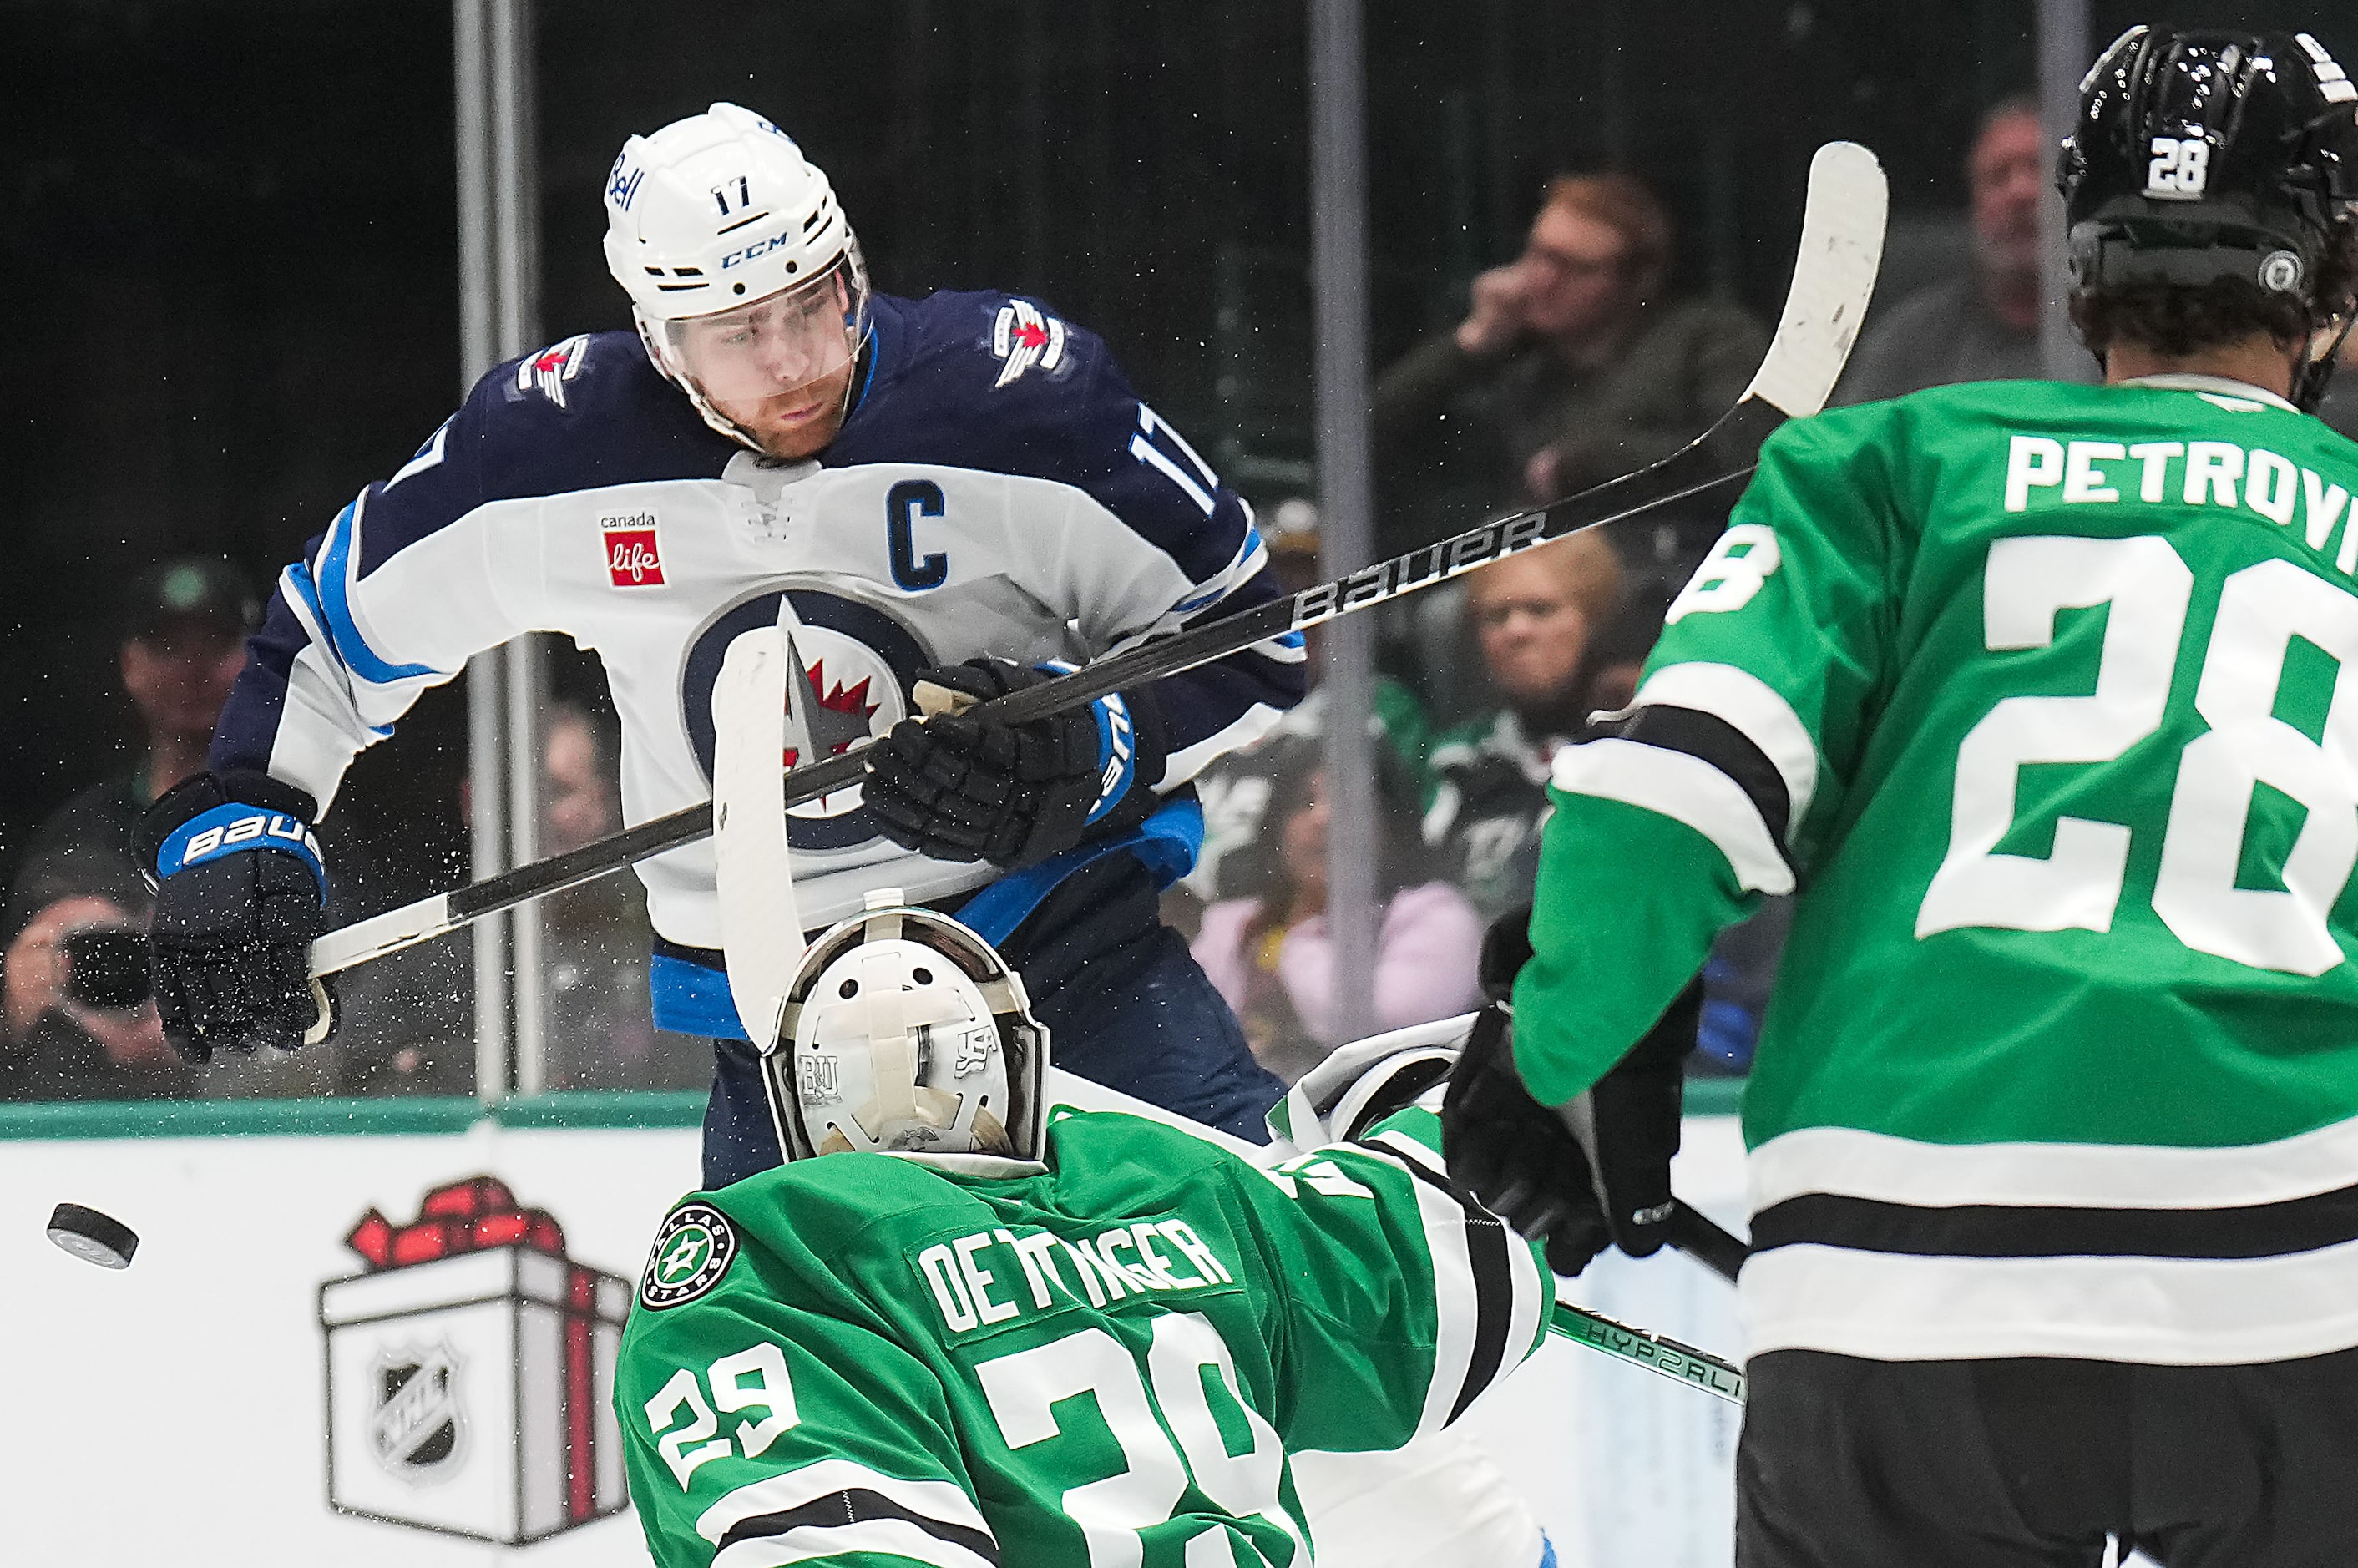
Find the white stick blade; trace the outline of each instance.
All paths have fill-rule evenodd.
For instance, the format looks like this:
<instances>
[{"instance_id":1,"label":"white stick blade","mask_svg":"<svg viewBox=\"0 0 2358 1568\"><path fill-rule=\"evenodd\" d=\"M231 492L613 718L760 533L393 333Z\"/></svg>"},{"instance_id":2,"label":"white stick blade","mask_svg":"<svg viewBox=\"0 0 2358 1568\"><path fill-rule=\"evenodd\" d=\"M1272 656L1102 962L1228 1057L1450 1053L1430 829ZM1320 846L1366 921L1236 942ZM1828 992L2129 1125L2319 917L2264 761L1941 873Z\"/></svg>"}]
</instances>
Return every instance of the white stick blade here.
<instances>
[{"instance_id":1,"label":"white stick blade","mask_svg":"<svg viewBox=\"0 0 2358 1568\"><path fill-rule=\"evenodd\" d=\"M773 1044L786 991L803 954L803 931L792 884L784 783L789 643L783 630L765 626L740 635L728 648L713 694L715 737L714 786L716 875L727 977L738 1015L757 1049Z\"/></svg>"},{"instance_id":2,"label":"white stick blade","mask_svg":"<svg viewBox=\"0 0 2358 1568\"><path fill-rule=\"evenodd\" d=\"M1887 189L1880 165L1869 149L1851 142L1832 142L1819 148L1812 163L1802 232L1792 279L1774 341L1746 395L1762 398L1792 417L1804 417L1822 410L1844 368L1872 296L1882 254L1887 211Z\"/></svg>"}]
</instances>

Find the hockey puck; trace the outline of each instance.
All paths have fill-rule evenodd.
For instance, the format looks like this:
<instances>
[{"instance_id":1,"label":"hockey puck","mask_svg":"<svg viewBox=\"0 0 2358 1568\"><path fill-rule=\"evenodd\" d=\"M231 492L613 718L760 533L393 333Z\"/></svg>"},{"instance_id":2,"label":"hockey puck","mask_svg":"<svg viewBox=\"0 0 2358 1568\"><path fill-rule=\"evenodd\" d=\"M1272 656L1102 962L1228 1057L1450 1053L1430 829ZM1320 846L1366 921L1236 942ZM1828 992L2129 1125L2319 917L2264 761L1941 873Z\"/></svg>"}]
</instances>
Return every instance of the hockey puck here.
<instances>
[{"instance_id":1,"label":"hockey puck","mask_svg":"<svg viewBox=\"0 0 2358 1568\"><path fill-rule=\"evenodd\" d=\"M100 1266L118 1270L128 1268L139 1242L136 1233L103 1212L71 1203L59 1203L49 1219L47 1234L52 1242L73 1256Z\"/></svg>"}]
</instances>

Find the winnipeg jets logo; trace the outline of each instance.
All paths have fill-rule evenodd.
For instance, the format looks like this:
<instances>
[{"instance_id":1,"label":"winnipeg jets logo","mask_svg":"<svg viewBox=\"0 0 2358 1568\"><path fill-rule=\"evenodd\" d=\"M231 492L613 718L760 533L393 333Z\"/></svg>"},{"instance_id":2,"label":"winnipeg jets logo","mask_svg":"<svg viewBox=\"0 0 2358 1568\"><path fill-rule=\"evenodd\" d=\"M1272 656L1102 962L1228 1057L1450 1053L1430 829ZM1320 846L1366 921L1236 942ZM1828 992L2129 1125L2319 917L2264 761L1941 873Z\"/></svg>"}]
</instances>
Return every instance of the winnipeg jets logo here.
<instances>
[{"instance_id":1,"label":"winnipeg jets logo","mask_svg":"<svg viewBox=\"0 0 2358 1568\"><path fill-rule=\"evenodd\" d=\"M824 657L806 666L791 633L788 636L787 743L783 761L788 770L804 761L838 754L871 737L871 722L882 704L869 699L873 676L864 675L851 687L827 681Z\"/></svg>"},{"instance_id":2,"label":"winnipeg jets logo","mask_svg":"<svg viewBox=\"0 0 2358 1568\"><path fill-rule=\"evenodd\" d=\"M576 378L584 362L589 340L587 335L576 335L519 362L515 383L517 393L537 392L560 408L568 406L565 384Z\"/></svg>"},{"instance_id":3,"label":"winnipeg jets logo","mask_svg":"<svg viewBox=\"0 0 2358 1568\"><path fill-rule=\"evenodd\" d=\"M991 347L995 356L1005 362L993 388L1004 387L1035 366L1046 373L1055 371L1063 360L1067 330L1060 320L1044 315L1032 303L1018 298L1001 308L994 321Z\"/></svg>"},{"instance_id":4,"label":"winnipeg jets logo","mask_svg":"<svg viewBox=\"0 0 2358 1568\"><path fill-rule=\"evenodd\" d=\"M721 613L695 636L681 675L682 719L699 764L709 777L714 742L711 693L729 644L754 627L784 625L789 633L784 765L791 767L841 753L854 745L884 734L911 711L907 695L920 668L939 661L893 613L819 587L761 589ZM860 784L854 783L788 807L789 841L799 853L844 849L875 840L879 831L863 806ZM781 615L782 600L791 600L791 613Z\"/></svg>"}]
</instances>

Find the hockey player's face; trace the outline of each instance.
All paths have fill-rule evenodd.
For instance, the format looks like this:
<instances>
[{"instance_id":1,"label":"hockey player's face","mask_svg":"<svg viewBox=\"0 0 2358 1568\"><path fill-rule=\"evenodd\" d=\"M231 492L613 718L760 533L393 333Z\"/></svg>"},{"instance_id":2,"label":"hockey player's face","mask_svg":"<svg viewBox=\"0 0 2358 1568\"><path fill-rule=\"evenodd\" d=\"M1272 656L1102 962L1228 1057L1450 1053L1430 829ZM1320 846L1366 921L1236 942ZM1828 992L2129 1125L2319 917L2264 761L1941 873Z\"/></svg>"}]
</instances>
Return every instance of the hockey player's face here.
<instances>
[{"instance_id":1,"label":"hockey player's face","mask_svg":"<svg viewBox=\"0 0 2358 1568\"><path fill-rule=\"evenodd\" d=\"M828 445L840 427L854 356L851 335L845 323L848 297L840 276L780 292L741 308L676 323L678 351L685 369L700 392L722 415L753 433L773 456L789 459L809 458Z\"/></svg>"}]
</instances>

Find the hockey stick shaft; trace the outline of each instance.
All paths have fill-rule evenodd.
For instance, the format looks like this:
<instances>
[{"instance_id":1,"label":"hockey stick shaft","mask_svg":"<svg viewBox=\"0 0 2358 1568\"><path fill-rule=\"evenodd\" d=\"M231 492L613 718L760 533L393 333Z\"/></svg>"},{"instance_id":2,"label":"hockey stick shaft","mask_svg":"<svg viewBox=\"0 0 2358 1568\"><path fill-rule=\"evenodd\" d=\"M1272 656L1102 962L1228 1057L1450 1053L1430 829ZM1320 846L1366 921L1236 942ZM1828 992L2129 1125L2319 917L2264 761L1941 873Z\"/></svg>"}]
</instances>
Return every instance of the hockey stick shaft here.
<instances>
[{"instance_id":1,"label":"hockey stick shaft","mask_svg":"<svg viewBox=\"0 0 2358 1568\"><path fill-rule=\"evenodd\" d=\"M1492 522L1352 574L1102 658L1067 676L996 699L975 711L1011 724L1036 719L1233 654L1264 642L1412 593L1559 537L1718 491L1747 476L1753 465L1722 454L1752 452L1785 419L1816 413L1833 390L1871 295L1881 253L1887 200L1883 176L1871 153L1849 143L1822 147L1812 163L1801 246L1779 330L1745 396L1703 436L1660 462L1547 506ZM698 803L577 849L373 917L323 936L311 948L315 975L347 968L704 838L711 832L711 808ZM796 768L786 778L788 806L860 783L865 763L856 749Z\"/></svg>"},{"instance_id":2,"label":"hockey stick shaft","mask_svg":"<svg viewBox=\"0 0 2358 1568\"><path fill-rule=\"evenodd\" d=\"M1666 484L1650 477L1699 453L1700 442L1662 463L1549 506L1489 523L1341 579L1111 654L1069 674L979 705L968 712L1011 725L1042 718L1238 653L1275 637L1411 594L1543 543L1721 489L1750 474L1752 464L1677 483L1698 466L1689 461ZM589 881L711 835L712 806L700 802L566 852L353 924L322 936L312 947L312 972L322 975L363 963L508 908ZM791 769L784 779L789 806L860 783L866 773L861 746ZM1767 406L1749 402L1721 421L1762 422Z\"/></svg>"},{"instance_id":3,"label":"hockey stick shaft","mask_svg":"<svg viewBox=\"0 0 2358 1568\"><path fill-rule=\"evenodd\" d=\"M1746 1376L1742 1369L1722 1358L1657 1334L1626 1325L1559 1300L1553 1304L1547 1330L1740 1406L1746 1400Z\"/></svg>"},{"instance_id":4,"label":"hockey stick shaft","mask_svg":"<svg viewBox=\"0 0 2358 1568\"><path fill-rule=\"evenodd\" d=\"M1676 1199L1667 1227L1669 1243L1733 1283L1748 1254L1748 1245L1705 1216Z\"/></svg>"}]
</instances>

